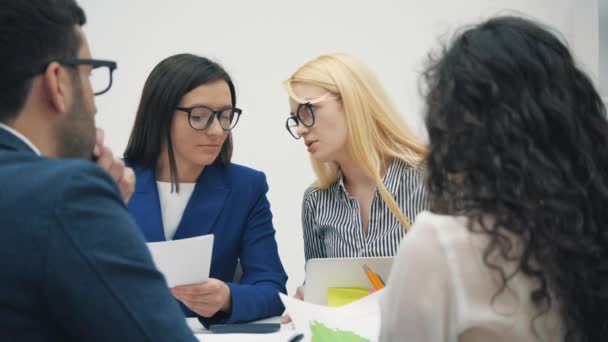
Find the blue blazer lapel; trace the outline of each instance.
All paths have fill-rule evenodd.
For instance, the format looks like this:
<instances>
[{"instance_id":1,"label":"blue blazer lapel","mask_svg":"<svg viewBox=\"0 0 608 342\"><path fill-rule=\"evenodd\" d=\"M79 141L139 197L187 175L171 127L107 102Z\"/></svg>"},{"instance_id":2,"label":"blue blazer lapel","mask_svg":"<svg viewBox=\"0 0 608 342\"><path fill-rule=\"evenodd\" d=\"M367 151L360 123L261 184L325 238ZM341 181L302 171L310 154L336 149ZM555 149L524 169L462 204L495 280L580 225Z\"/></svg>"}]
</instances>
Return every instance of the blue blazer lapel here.
<instances>
[{"instance_id":1,"label":"blue blazer lapel","mask_svg":"<svg viewBox=\"0 0 608 342\"><path fill-rule=\"evenodd\" d=\"M129 209L145 237L148 242L166 241L162 219L162 215L160 206L160 202L157 188L154 168L149 168L143 169L136 167L134 170L136 177L136 183L135 190L129 202Z\"/></svg>"},{"instance_id":2,"label":"blue blazer lapel","mask_svg":"<svg viewBox=\"0 0 608 342\"><path fill-rule=\"evenodd\" d=\"M213 233L217 219L224 208L224 204L229 194L230 190L224 167L217 162L205 167L198 179L190 199L185 209L180 223L174 236L174 239L180 239L209 234Z\"/></svg>"}]
</instances>

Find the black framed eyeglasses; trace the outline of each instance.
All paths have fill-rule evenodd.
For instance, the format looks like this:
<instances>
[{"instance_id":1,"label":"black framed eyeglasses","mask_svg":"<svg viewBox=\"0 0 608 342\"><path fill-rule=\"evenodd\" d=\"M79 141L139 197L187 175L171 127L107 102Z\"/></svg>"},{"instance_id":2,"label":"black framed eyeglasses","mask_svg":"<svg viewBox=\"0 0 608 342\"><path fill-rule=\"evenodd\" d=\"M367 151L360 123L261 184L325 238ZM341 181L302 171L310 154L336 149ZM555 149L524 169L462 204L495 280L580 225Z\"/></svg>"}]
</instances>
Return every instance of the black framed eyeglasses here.
<instances>
[{"instance_id":1,"label":"black framed eyeglasses","mask_svg":"<svg viewBox=\"0 0 608 342\"><path fill-rule=\"evenodd\" d=\"M315 120L314 112L311 102L306 102L308 103L299 104L295 113L291 115L287 119L286 124L286 128L291 135L296 139L302 138L297 131L299 123L301 123L306 127L313 127Z\"/></svg>"},{"instance_id":2,"label":"black framed eyeglasses","mask_svg":"<svg viewBox=\"0 0 608 342\"><path fill-rule=\"evenodd\" d=\"M226 131L229 131L235 127L243 110L236 108L227 108L217 111L205 106L196 106L187 108L183 107L176 107L177 110L188 113L189 123L192 128L196 130L206 130L212 123L214 118L217 118L222 129Z\"/></svg>"},{"instance_id":3,"label":"black framed eyeglasses","mask_svg":"<svg viewBox=\"0 0 608 342\"><path fill-rule=\"evenodd\" d=\"M89 74L89 78L94 95L100 95L106 92L111 88L113 80L113 73L117 66L116 62L108 60L90 59L54 59L44 64L39 73L45 72L49 64L53 62L57 62L63 65L74 67L84 65L91 66L92 68Z\"/></svg>"},{"instance_id":4,"label":"black framed eyeglasses","mask_svg":"<svg viewBox=\"0 0 608 342\"><path fill-rule=\"evenodd\" d=\"M315 122L315 115L313 107L313 104L321 102L336 99L341 97L338 95L331 97L327 97L332 93L328 93L315 100L304 103L300 103L297 108L295 113L290 113L290 115L286 121L286 128L289 133L296 139L300 139L301 137L297 131L299 123L306 127L312 127Z\"/></svg>"}]
</instances>

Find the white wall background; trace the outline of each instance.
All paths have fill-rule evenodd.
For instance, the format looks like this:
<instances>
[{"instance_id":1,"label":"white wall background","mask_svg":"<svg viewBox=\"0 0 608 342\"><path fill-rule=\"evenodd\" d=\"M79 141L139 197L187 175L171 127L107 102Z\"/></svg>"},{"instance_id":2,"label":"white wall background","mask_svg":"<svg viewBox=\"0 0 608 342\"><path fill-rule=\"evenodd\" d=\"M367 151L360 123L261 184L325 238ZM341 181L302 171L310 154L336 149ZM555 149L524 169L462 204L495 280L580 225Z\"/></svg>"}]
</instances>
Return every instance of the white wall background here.
<instances>
[{"instance_id":1,"label":"white wall background","mask_svg":"<svg viewBox=\"0 0 608 342\"><path fill-rule=\"evenodd\" d=\"M145 79L154 66L164 58L177 53L188 52L210 57L220 62L231 74L237 86L238 106L245 110L234 133L235 141L234 161L264 171L267 175L270 188L269 197L273 210L280 255L289 275L288 289L291 293L304 279L304 264L300 212L302 193L314 178L303 143L290 137L283 126L289 109L287 97L280 83L305 62L323 53L344 52L353 54L367 63L377 74L405 118L421 137L425 136L421 113L422 105L418 90L419 75L429 49L437 45L438 38L463 24L469 24L491 15L511 10L519 11L557 28L570 43L582 64L595 78L598 72L598 47L597 0L378 0L374 1L328 0L285 1L277 0L238 1L154 0L79 0L88 17L86 29L94 57L117 60L118 65L112 90L96 99L98 108L97 124L106 130L107 144L118 154L122 154L128 139Z\"/></svg>"},{"instance_id":2,"label":"white wall background","mask_svg":"<svg viewBox=\"0 0 608 342\"><path fill-rule=\"evenodd\" d=\"M599 13L598 17L599 21L598 25L599 27L599 60L601 61L599 64L599 85L604 99L608 99L608 0L599 0Z\"/></svg>"}]
</instances>

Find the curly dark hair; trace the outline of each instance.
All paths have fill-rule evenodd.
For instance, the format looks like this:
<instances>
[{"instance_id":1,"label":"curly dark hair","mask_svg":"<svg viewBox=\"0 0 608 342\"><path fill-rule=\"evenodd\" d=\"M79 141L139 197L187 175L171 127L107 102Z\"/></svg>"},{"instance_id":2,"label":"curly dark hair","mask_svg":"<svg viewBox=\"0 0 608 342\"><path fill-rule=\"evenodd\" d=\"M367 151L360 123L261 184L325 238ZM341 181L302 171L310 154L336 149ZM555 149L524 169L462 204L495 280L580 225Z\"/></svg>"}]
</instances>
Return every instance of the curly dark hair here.
<instances>
[{"instance_id":1,"label":"curly dark hair","mask_svg":"<svg viewBox=\"0 0 608 342\"><path fill-rule=\"evenodd\" d=\"M435 213L468 216L470 230L475 223L491 240L484 252L484 263L502 276L503 284L496 296L502 292L513 275L520 272L538 281L539 286L531 291L530 298L539 309L539 316L547 312L553 304L558 303L567 341L608 341L608 126L604 104L589 78L577 66L566 45L546 27L527 19L516 17L496 17L462 32L431 61L424 75L426 86L427 125L430 141L427 163L429 187ZM509 274L489 257L495 253L518 263L517 271ZM509 235L523 241L523 251L513 257L514 247ZM489 223L484 217L493 217L493 223Z\"/></svg>"}]
</instances>

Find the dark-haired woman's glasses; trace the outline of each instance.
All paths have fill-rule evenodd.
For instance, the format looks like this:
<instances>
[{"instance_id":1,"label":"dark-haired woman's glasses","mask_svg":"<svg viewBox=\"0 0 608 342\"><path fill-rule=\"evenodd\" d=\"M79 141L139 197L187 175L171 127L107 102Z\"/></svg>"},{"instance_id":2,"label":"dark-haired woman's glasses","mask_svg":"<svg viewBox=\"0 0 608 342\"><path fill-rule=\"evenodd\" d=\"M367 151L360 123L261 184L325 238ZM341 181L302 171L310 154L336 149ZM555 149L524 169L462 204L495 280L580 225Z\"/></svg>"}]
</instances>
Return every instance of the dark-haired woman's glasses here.
<instances>
[{"instance_id":1,"label":"dark-haired woman's glasses","mask_svg":"<svg viewBox=\"0 0 608 342\"><path fill-rule=\"evenodd\" d=\"M208 107L204 106L196 106L187 108L183 107L176 107L177 110L188 113L189 123L192 128L196 130L205 130L210 126L215 118L217 118L222 129L228 131L235 127L243 110L236 108L226 108L219 111L215 111Z\"/></svg>"}]
</instances>

